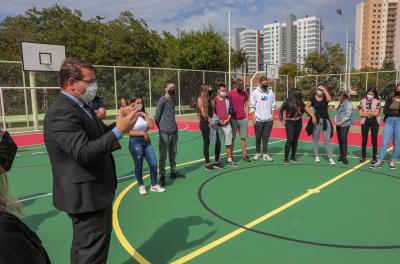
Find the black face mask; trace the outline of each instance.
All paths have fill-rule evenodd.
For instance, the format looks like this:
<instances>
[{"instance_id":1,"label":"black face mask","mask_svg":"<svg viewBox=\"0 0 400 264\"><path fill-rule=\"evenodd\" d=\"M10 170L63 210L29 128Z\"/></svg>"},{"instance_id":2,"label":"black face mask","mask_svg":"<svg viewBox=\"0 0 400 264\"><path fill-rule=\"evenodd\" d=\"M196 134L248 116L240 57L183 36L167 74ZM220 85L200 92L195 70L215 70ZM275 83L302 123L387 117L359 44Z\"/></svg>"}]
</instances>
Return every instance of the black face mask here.
<instances>
[{"instance_id":1,"label":"black face mask","mask_svg":"<svg viewBox=\"0 0 400 264\"><path fill-rule=\"evenodd\" d=\"M5 171L9 171L11 168L13 162L16 155L17 150L17 146L10 135L7 131L0 130L0 167L4 169Z\"/></svg>"},{"instance_id":2,"label":"black face mask","mask_svg":"<svg viewBox=\"0 0 400 264\"><path fill-rule=\"evenodd\" d=\"M175 94L175 90L168 90L168 94L171 96L174 96Z\"/></svg>"},{"instance_id":3,"label":"black face mask","mask_svg":"<svg viewBox=\"0 0 400 264\"><path fill-rule=\"evenodd\" d=\"M262 89L266 90L268 87L268 85L262 85L262 87L261 85Z\"/></svg>"},{"instance_id":4,"label":"black face mask","mask_svg":"<svg viewBox=\"0 0 400 264\"><path fill-rule=\"evenodd\" d=\"M395 90L394 95L400 97L400 91L396 91Z\"/></svg>"}]
</instances>

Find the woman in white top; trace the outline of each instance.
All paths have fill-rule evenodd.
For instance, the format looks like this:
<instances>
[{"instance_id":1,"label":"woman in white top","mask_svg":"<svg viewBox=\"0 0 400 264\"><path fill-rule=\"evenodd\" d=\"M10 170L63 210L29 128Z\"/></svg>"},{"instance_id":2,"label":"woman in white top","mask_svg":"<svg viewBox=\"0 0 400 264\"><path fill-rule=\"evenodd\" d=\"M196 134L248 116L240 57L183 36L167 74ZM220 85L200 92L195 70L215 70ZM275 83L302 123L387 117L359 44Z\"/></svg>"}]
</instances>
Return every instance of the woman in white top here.
<instances>
[{"instance_id":1,"label":"woman in white top","mask_svg":"<svg viewBox=\"0 0 400 264\"><path fill-rule=\"evenodd\" d=\"M134 127L129 133L130 138L129 141L129 150L133 158L135 165L135 176L137 180L139 187L139 194L146 194L147 192L143 182L142 176L143 172L143 159L146 159L150 169L150 174L151 184L150 191L155 192L163 192L166 190L157 184L157 159L148 134L148 130L154 128L154 122L146 113L144 106L144 102L142 97L138 96L131 99L131 106L132 106L139 110L138 115L140 115Z\"/></svg>"}]
</instances>

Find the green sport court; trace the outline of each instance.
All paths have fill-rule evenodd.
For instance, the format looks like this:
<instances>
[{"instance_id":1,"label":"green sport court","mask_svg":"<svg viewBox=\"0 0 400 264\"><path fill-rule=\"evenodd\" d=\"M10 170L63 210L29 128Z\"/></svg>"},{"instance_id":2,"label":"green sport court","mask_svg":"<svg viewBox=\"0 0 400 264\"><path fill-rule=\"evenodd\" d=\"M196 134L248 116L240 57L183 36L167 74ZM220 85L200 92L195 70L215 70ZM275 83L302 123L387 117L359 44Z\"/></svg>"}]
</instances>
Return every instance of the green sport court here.
<instances>
[{"instance_id":1,"label":"green sport court","mask_svg":"<svg viewBox=\"0 0 400 264\"><path fill-rule=\"evenodd\" d=\"M269 150L275 162L258 161L249 163L241 161L237 141L235 154L238 167L226 168L212 172L204 171L201 132L182 129L179 133L179 139L177 163L179 171L186 174L186 180L167 181L167 191L163 193L150 193L144 196L139 195L134 175L134 164L128 149L128 137L121 140L122 149L114 153L119 184L114 205L113 232L108 263L331 263L400 263L400 212L398 202L400 198L400 176L398 170L389 170L386 166L378 170L369 170L369 163L357 164L361 147L349 146L349 165L338 164L330 167L324 158L319 164L314 163L310 142L300 141L298 149L298 164L283 165L284 136L270 140ZM20 147L12 170L9 174L11 193L23 201L24 211L22 218L40 237L53 263L69 263L69 253L72 236L72 225L67 215L53 208L51 196L52 186L51 168L46 150L43 145ZM158 152L158 132L152 132L151 136L154 149ZM249 156L254 155L254 138L248 137ZM144 161L145 183L149 184L147 165ZM333 151L338 154L338 148L336 144ZM325 153L321 144L320 153Z\"/></svg>"}]
</instances>

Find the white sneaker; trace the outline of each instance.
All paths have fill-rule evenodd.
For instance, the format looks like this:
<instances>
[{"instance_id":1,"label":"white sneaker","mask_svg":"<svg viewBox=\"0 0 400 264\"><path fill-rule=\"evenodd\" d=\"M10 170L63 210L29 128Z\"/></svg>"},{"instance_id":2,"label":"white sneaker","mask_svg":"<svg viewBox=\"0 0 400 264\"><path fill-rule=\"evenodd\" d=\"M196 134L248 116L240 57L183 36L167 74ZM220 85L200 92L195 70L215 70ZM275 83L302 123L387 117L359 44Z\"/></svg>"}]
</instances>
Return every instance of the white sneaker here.
<instances>
[{"instance_id":1,"label":"white sneaker","mask_svg":"<svg viewBox=\"0 0 400 264\"><path fill-rule=\"evenodd\" d=\"M320 159L319 156L315 156L315 161L316 163L320 163Z\"/></svg>"},{"instance_id":2,"label":"white sneaker","mask_svg":"<svg viewBox=\"0 0 400 264\"><path fill-rule=\"evenodd\" d=\"M255 160L255 161L259 159L261 156L262 155L258 153L253 156L253 160Z\"/></svg>"},{"instance_id":3,"label":"white sneaker","mask_svg":"<svg viewBox=\"0 0 400 264\"><path fill-rule=\"evenodd\" d=\"M142 195L148 194L147 193L146 189L144 185L140 185L142 186L139 186L139 193Z\"/></svg>"},{"instance_id":4,"label":"white sneaker","mask_svg":"<svg viewBox=\"0 0 400 264\"><path fill-rule=\"evenodd\" d=\"M165 190L167 189L163 188L157 184L156 185L152 186L154 185L151 186L150 191L153 192L165 192Z\"/></svg>"},{"instance_id":5,"label":"white sneaker","mask_svg":"<svg viewBox=\"0 0 400 264\"><path fill-rule=\"evenodd\" d=\"M272 162L274 160L267 154L263 154L263 160L265 160L269 162Z\"/></svg>"},{"instance_id":6,"label":"white sneaker","mask_svg":"<svg viewBox=\"0 0 400 264\"><path fill-rule=\"evenodd\" d=\"M329 161L330 165L335 165L336 164L334 160L331 158L329 158Z\"/></svg>"}]
</instances>

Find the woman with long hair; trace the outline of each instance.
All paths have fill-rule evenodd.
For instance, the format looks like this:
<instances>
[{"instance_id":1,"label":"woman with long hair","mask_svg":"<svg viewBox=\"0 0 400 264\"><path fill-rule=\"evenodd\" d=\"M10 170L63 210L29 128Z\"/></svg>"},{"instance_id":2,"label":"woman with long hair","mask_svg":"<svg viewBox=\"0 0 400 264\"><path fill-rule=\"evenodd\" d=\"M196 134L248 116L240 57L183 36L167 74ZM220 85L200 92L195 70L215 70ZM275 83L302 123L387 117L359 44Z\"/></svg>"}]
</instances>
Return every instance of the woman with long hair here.
<instances>
[{"instance_id":1,"label":"woman with long hair","mask_svg":"<svg viewBox=\"0 0 400 264\"><path fill-rule=\"evenodd\" d=\"M360 158L359 163L365 162L366 158L366 149L368 141L368 137L369 131L371 131L372 151L373 151L371 164L375 164L377 157L377 140L379 131L381 107L381 103L376 88L368 88L365 98L361 100L358 108L358 112L361 118L362 146L362 153Z\"/></svg>"},{"instance_id":2,"label":"woman with long hair","mask_svg":"<svg viewBox=\"0 0 400 264\"><path fill-rule=\"evenodd\" d=\"M151 182L150 191L155 192L163 192L166 190L157 184L157 161L156 156L149 137L148 130L154 128L154 122L147 114L144 105L144 101L142 97L136 96L131 99L131 106L140 111L138 114L139 116L135 125L129 133L130 138L129 141L129 150L131 154L135 164L135 176L137 180L139 188L139 193L143 195L148 193L144 185L142 177L143 173L143 159L146 159L150 169L150 178Z\"/></svg>"},{"instance_id":3,"label":"woman with long hair","mask_svg":"<svg viewBox=\"0 0 400 264\"><path fill-rule=\"evenodd\" d=\"M349 99L349 95L344 91L340 91L338 95L340 103L337 109L335 120L336 120L336 129L339 146L340 153L338 161L342 161L345 165L349 163L347 159L348 145L348 134L351 126L353 122L353 106Z\"/></svg>"},{"instance_id":4,"label":"woman with long hair","mask_svg":"<svg viewBox=\"0 0 400 264\"><path fill-rule=\"evenodd\" d=\"M396 169L396 161L400 155L400 82L394 87L393 95L388 97L385 102L384 110L383 111L385 116L384 119L385 126L384 127L382 144L378 158L376 163L370 167L375 168L380 168L387 152L388 146L393 141L393 150L390 161L389 166L390 169Z\"/></svg>"},{"instance_id":5,"label":"woman with long hair","mask_svg":"<svg viewBox=\"0 0 400 264\"><path fill-rule=\"evenodd\" d=\"M305 105L302 99L302 95L300 89L293 89L288 98L284 102L281 107L279 113L280 120L284 123L287 139L285 146L284 164L289 164L289 153L291 149L291 158L290 158L292 162L297 162L296 154L298 142L302 127L302 116L305 111Z\"/></svg>"},{"instance_id":6,"label":"woman with long hair","mask_svg":"<svg viewBox=\"0 0 400 264\"><path fill-rule=\"evenodd\" d=\"M45 264L50 263L50 261L46 251L42 245L41 241L35 232L34 232L15 215L22 214L21 203L8 194L8 179L6 173L6 169L9 170L16 153L16 146L12 139L7 132L0 130L0 263L24 263ZM15 145L15 148L9 146L11 145Z\"/></svg>"},{"instance_id":7,"label":"woman with long hair","mask_svg":"<svg viewBox=\"0 0 400 264\"><path fill-rule=\"evenodd\" d=\"M200 120L199 126L203 137L203 153L206 165L205 164L205 169L211 171L220 168L224 168L220 161L221 142L217 134L215 148L215 162L213 163L210 162L209 152L210 140L210 126L216 126L213 121L214 109L212 102L212 87L208 84L202 84L199 89L199 95L197 99L198 113Z\"/></svg>"},{"instance_id":8,"label":"woman with long hair","mask_svg":"<svg viewBox=\"0 0 400 264\"><path fill-rule=\"evenodd\" d=\"M313 150L315 158L315 162L318 163L320 162L319 151L319 141L320 135L322 132L326 152L330 164L334 166L333 154L331 144L331 139L333 136L333 127L329 116L328 107L329 102L332 100L331 96L325 86L320 83L316 88L316 93L306 103L305 110L311 117L307 126L307 131L308 135L312 134L313 138Z\"/></svg>"}]
</instances>

